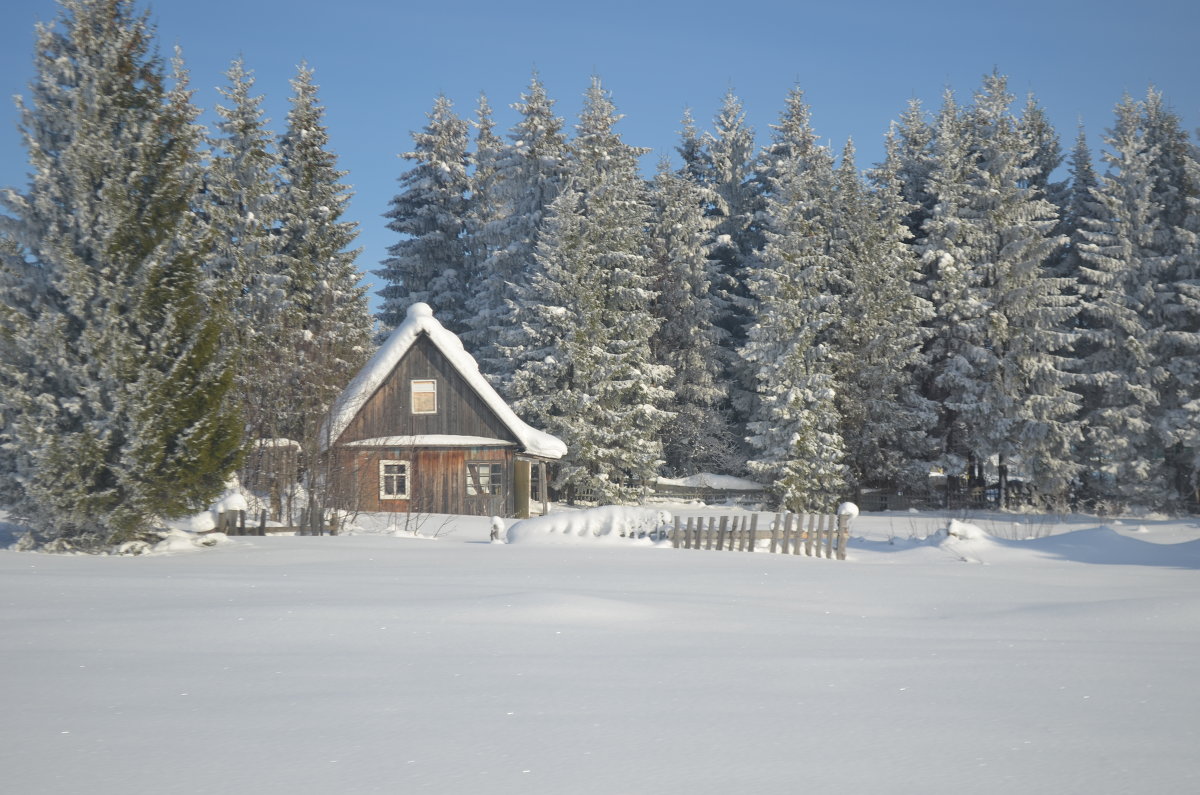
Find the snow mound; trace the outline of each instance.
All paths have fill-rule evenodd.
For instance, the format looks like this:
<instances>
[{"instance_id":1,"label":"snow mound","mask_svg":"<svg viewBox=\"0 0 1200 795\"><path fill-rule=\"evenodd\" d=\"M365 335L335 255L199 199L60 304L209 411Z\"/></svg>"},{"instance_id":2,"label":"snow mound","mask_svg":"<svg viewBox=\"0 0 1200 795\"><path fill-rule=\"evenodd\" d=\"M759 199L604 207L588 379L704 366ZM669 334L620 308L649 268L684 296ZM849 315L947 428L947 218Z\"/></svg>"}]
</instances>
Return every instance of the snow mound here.
<instances>
[{"instance_id":1,"label":"snow mound","mask_svg":"<svg viewBox=\"0 0 1200 795\"><path fill-rule=\"evenodd\" d=\"M854 503L846 501L838 506L836 512L838 516L847 516L852 520L860 515L860 508Z\"/></svg>"},{"instance_id":2,"label":"snow mound","mask_svg":"<svg viewBox=\"0 0 1200 795\"><path fill-rule=\"evenodd\" d=\"M144 541L133 541L122 544L114 548L110 553L117 555L166 555L197 551L232 542L225 533L207 533L202 535L178 529L168 529L162 533L161 540L154 543L148 543Z\"/></svg>"},{"instance_id":3,"label":"snow mound","mask_svg":"<svg viewBox=\"0 0 1200 795\"><path fill-rule=\"evenodd\" d=\"M636 543L652 543L657 532L671 522L671 514L663 510L618 506L604 506L587 510L557 513L523 520L515 523L506 530L506 543L546 544L605 543L609 544Z\"/></svg>"},{"instance_id":4,"label":"snow mound","mask_svg":"<svg viewBox=\"0 0 1200 795\"><path fill-rule=\"evenodd\" d=\"M988 534L981 528L975 525L957 520L958 519L952 519L947 530L948 536L962 540L979 540L988 538Z\"/></svg>"},{"instance_id":5,"label":"snow mound","mask_svg":"<svg viewBox=\"0 0 1200 795\"><path fill-rule=\"evenodd\" d=\"M1157 566L1183 568L1200 568L1200 540L1177 543L1155 543L1126 535L1106 526L1079 530L1037 538L1009 539L993 537L977 525L952 519L943 534L939 533L929 539L934 545L965 562L984 563L1019 563L1039 559L1055 559L1088 564Z\"/></svg>"},{"instance_id":6,"label":"snow mound","mask_svg":"<svg viewBox=\"0 0 1200 795\"><path fill-rule=\"evenodd\" d=\"M164 522L170 532L178 532L194 534L206 533L215 529L216 525L213 513L208 509L194 515Z\"/></svg>"},{"instance_id":7,"label":"snow mound","mask_svg":"<svg viewBox=\"0 0 1200 795\"><path fill-rule=\"evenodd\" d=\"M657 479L657 483L663 485L690 488L705 488L732 491L761 491L766 488L761 484L751 480L733 476L708 473L699 473L683 478L669 478L661 477Z\"/></svg>"}]
</instances>

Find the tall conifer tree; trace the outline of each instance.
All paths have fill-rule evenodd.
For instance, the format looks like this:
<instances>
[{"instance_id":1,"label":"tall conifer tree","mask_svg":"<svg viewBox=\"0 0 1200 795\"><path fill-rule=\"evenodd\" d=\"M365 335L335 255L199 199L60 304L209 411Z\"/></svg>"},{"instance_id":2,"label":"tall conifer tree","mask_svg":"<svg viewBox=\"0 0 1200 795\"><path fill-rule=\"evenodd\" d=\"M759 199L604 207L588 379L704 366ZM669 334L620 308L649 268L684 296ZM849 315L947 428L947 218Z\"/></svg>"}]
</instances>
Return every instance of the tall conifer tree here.
<instances>
[{"instance_id":1,"label":"tall conifer tree","mask_svg":"<svg viewBox=\"0 0 1200 795\"><path fill-rule=\"evenodd\" d=\"M428 303L445 327L458 334L467 328L468 312L466 301L471 288L462 281L467 268L463 230L468 190L468 123L454 113L452 102L440 95L428 115L429 122L422 131L412 133L415 148L402 156L415 164L400 178L401 190L392 200L386 214L389 229L405 237L388 249L389 256L374 273L388 282L378 293L384 300L379 313L380 322L389 329L402 322L410 305L417 302Z\"/></svg>"},{"instance_id":2,"label":"tall conifer tree","mask_svg":"<svg viewBox=\"0 0 1200 795\"><path fill-rule=\"evenodd\" d=\"M5 191L2 200L13 216L4 224L21 249L15 270L13 249L7 248L8 274L17 273L23 304L2 321L10 342L2 360L27 366L16 384L2 376L5 430L19 457L13 510L34 529L35 542L90 549L147 536L159 516L176 516L197 508L218 494L238 458L241 422L226 400L232 373L219 348L223 312L203 291L203 262L211 255L210 242L192 210L201 175L198 147L202 138L181 63L175 62L174 87L168 90L161 61L153 52L153 26L125 0L64 0L58 23L39 27L31 105L23 105L23 130L30 159L31 181L25 192Z\"/></svg>"}]
</instances>

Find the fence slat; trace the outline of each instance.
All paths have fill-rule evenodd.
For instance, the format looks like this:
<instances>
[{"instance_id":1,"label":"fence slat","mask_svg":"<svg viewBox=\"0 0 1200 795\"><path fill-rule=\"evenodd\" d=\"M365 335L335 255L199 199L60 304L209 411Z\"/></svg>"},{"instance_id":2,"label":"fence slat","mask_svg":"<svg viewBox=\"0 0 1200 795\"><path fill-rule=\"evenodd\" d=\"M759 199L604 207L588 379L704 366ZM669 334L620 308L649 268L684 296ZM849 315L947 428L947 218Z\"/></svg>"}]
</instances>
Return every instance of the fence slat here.
<instances>
[{"instance_id":1,"label":"fence slat","mask_svg":"<svg viewBox=\"0 0 1200 795\"><path fill-rule=\"evenodd\" d=\"M777 551L780 532L782 530L783 518L782 514L777 513L771 527L771 536L770 553L774 553Z\"/></svg>"},{"instance_id":2,"label":"fence slat","mask_svg":"<svg viewBox=\"0 0 1200 795\"><path fill-rule=\"evenodd\" d=\"M837 515L838 532L837 549L837 560L846 560L846 549L848 541L849 531L849 516L845 514Z\"/></svg>"},{"instance_id":3,"label":"fence slat","mask_svg":"<svg viewBox=\"0 0 1200 795\"><path fill-rule=\"evenodd\" d=\"M748 550L755 553L757 544L757 533L758 513L751 514L748 531Z\"/></svg>"}]
</instances>

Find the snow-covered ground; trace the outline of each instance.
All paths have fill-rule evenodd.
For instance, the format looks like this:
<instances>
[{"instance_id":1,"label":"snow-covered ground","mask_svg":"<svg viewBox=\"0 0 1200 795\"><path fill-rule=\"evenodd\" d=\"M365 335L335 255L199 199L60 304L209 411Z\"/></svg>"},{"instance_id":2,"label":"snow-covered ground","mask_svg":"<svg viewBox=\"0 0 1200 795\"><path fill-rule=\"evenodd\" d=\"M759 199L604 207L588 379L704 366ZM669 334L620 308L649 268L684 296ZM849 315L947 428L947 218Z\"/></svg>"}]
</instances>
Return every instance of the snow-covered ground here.
<instances>
[{"instance_id":1,"label":"snow-covered ground","mask_svg":"<svg viewBox=\"0 0 1200 795\"><path fill-rule=\"evenodd\" d=\"M235 538L209 549L134 557L58 556L0 551L0 778L4 792L23 793L799 793L1180 793L1200 791L1200 665L1200 528L1195 521L1101 521L1085 518L969 516L946 537L947 516L866 513L856 520L849 560L658 548L650 544L490 544L488 519L427 517L418 536L390 534L387 520L363 516L357 536Z\"/></svg>"}]
</instances>

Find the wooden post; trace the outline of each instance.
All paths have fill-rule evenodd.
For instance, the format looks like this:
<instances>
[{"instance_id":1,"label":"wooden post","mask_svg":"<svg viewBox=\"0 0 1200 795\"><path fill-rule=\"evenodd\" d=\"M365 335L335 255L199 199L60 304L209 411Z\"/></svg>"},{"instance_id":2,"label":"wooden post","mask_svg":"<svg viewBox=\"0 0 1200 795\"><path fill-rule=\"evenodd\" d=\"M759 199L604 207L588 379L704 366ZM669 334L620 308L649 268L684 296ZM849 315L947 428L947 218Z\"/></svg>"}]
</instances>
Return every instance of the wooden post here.
<instances>
[{"instance_id":1,"label":"wooden post","mask_svg":"<svg viewBox=\"0 0 1200 795\"><path fill-rule=\"evenodd\" d=\"M771 525L771 540L769 550L771 554L777 553L780 532L782 529L783 518L781 513L776 513L774 520Z\"/></svg>"},{"instance_id":2,"label":"wooden post","mask_svg":"<svg viewBox=\"0 0 1200 795\"><path fill-rule=\"evenodd\" d=\"M531 462L517 459L514 463L514 481L513 485L515 500L515 518L524 519L530 518L531 514L530 506L531 502Z\"/></svg>"},{"instance_id":3,"label":"wooden post","mask_svg":"<svg viewBox=\"0 0 1200 795\"><path fill-rule=\"evenodd\" d=\"M835 533L835 522L834 518L831 514L830 516L821 516L825 523L825 559L832 559L833 555L832 547Z\"/></svg>"},{"instance_id":4,"label":"wooden post","mask_svg":"<svg viewBox=\"0 0 1200 795\"><path fill-rule=\"evenodd\" d=\"M798 550L797 532L794 527L796 517L789 511L784 514L784 521L781 545L781 554L789 554L789 540L791 543L792 554L796 554Z\"/></svg>"},{"instance_id":5,"label":"wooden post","mask_svg":"<svg viewBox=\"0 0 1200 795\"><path fill-rule=\"evenodd\" d=\"M680 548L681 521L679 516L675 516L671 535L671 539L673 548L678 549Z\"/></svg>"},{"instance_id":6,"label":"wooden post","mask_svg":"<svg viewBox=\"0 0 1200 795\"><path fill-rule=\"evenodd\" d=\"M810 514L808 516L808 525L807 532L805 535L805 554L808 556L812 556L812 552L813 536L815 535L816 527L815 522L816 520L814 515Z\"/></svg>"},{"instance_id":7,"label":"wooden post","mask_svg":"<svg viewBox=\"0 0 1200 795\"><path fill-rule=\"evenodd\" d=\"M838 528L837 551L837 560L846 560L846 548L848 540L850 515L846 514L839 514L837 517Z\"/></svg>"},{"instance_id":8,"label":"wooden post","mask_svg":"<svg viewBox=\"0 0 1200 795\"><path fill-rule=\"evenodd\" d=\"M267 509L262 509L260 513L259 523L257 535L262 536L266 536Z\"/></svg>"},{"instance_id":9,"label":"wooden post","mask_svg":"<svg viewBox=\"0 0 1200 795\"><path fill-rule=\"evenodd\" d=\"M715 517L710 517L707 523L704 534L704 549L709 550L713 549L715 529ZM704 521L702 517L700 521Z\"/></svg>"},{"instance_id":10,"label":"wooden post","mask_svg":"<svg viewBox=\"0 0 1200 795\"><path fill-rule=\"evenodd\" d=\"M723 551L727 532L728 516L722 516L720 519L716 549L719 551Z\"/></svg>"},{"instance_id":11,"label":"wooden post","mask_svg":"<svg viewBox=\"0 0 1200 795\"><path fill-rule=\"evenodd\" d=\"M246 510L238 510L237 514L238 516L238 535L244 536L247 535L246 530Z\"/></svg>"},{"instance_id":12,"label":"wooden post","mask_svg":"<svg viewBox=\"0 0 1200 795\"><path fill-rule=\"evenodd\" d=\"M756 551L758 513L753 513L750 518L748 533L748 550L752 552Z\"/></svg>"}]
</instances>

